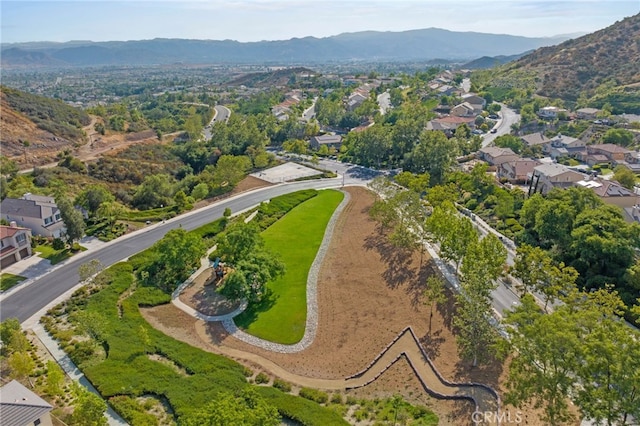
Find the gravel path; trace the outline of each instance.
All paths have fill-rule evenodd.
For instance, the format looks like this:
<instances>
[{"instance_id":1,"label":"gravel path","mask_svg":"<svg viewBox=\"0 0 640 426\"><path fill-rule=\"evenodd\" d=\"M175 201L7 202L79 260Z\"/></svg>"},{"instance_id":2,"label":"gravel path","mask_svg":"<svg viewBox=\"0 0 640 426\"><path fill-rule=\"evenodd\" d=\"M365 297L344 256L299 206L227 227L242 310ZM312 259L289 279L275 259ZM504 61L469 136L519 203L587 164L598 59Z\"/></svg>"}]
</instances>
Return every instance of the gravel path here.
<instances>
[{"instance_id":1,"label":"gravel path","mask_svg":"<svg viewBox=\"0 0 640 426\"><path fill-rule=\"evenodd\" d=\"M195 277L202 273L204 268L208 268L208 258L203 259L201 268L197 271L176 290L172 296L172 303L180 309L194 317L208 322L221 321L224 328L229 334L244 342L270 351L282 353L294 353L302 351L311 345L316 335L318 320L317 286L318 276L322 263L327 252L332 238L335 225L340 215L350 200L350 193L343 191L344 197L329 220L324 236L313 263L310 268L307 280L307 313L304 337L296 344L288 345L271 342L249 334L239 329L233 320L235 316L241 313L247 306L245 301L240 308L229 314L218 316L207 316L186 305L179 300L179 296L182 290L192 282Z\"/></svg>"}]
</instances>

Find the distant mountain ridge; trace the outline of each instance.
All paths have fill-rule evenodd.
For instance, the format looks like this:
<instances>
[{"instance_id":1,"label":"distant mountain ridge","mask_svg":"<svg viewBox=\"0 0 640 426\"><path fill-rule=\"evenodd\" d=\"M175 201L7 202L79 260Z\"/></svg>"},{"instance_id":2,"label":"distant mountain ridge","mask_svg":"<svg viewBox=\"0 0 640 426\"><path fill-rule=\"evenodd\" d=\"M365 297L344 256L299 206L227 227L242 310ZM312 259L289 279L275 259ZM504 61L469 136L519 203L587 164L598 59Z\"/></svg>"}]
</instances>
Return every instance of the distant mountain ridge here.
<instances>
[{"instance_id":1,"label":"distant mountain ridge","mask_svg":"<svg viewBox=\"0 0 640 426\"><path fill-rule=\"evenodd\" d=\"M348 33L322 38L308 37L277 41L241 42L226 40L155 39L151 40L99 42L73 41L65 43L43 42L2 44L1 67L6 68L123 65L148 65L178 63L203 64L212 63L315 63L335 61L375 61L452 59L464 61L484 56L514 55L544 46L556 45L568 37L535 38L472 32L457 32L434 28L397 32L385 32L369 31Z\"/></svg>"}]
</instances>

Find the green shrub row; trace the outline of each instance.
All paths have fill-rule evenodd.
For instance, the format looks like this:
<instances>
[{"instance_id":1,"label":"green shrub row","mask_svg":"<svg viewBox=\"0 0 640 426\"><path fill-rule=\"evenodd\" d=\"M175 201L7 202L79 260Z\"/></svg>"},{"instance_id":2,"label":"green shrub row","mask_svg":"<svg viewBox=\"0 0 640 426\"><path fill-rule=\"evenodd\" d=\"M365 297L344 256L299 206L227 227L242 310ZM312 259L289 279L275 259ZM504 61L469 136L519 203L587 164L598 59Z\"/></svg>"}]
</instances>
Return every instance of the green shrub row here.
<instances>
[{"instance_id":1,"label":"green shrub row","mask_svg":"<svg viewBox=\"0 0 640 426\"><path fill-rule=\"evenodd\" d=\"M275 197L268 203L262 203L258 209L258 213L255 219L263 231L295 207L300 204L318 195L318 191L311 189L308 190L303 190L293 193Z\"/></svg>"},{"instance_id":2,"label":"green shrub row","mask_svg":"<svg viewBox=\"0 0 640 426\"><path fill-rule=\"evenodd\" d=\"M349 425L339 414L332 410L323 407L312 401L284 393L277 389L272 387L259 387L257 390L268 402L277 407L281 415L300 423L305 426L318 426Z\"/></svg>"},{"instance_id":3,"label":"green shrub row","mask_svg":"<svg viewBox=\"0 0 640 426\"><path fill-rule=\"evenodd\" d=\"M152 414L146 412L145 408L140 405L136 400L128 396L121 395L110 398L109 402L113 407L129 424L133 424L137 426L156 426L158 423L157 418Z\"/></svg>"},{"instance_id":4,"label":"green shrub row","mask_svg":"<svg viewBox=\"0 0 640 426\"><path fill-rule=\"evenodd\" d=\"M326 392L320 391L316 389L310 388L302 388L299 393L300 396L306 399L322 404L328 402L328 396Z\"/></svg>"}]
</instances>

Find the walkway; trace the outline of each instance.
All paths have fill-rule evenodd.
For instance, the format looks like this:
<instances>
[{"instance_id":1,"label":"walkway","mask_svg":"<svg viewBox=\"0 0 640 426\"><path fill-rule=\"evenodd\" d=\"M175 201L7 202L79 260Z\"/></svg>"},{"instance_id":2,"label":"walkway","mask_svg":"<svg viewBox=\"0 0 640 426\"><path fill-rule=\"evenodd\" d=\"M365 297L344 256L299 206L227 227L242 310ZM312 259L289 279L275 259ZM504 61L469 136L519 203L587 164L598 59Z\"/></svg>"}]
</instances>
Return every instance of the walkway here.
<instances>
[{"instance_id":1,"label":"walkway","mask_svg":"<svg viewBox=\"0 0 640 426\"><path fill-rule=\"evenodd\" d=\"M47 349L54 359L71 379L78 382L91 392L102 398L100 394L77 367L66 353L62 350L58 344L42 326L39 322L31 328L37 337ZM109 426L125 426L129 424L123 419L107 404L107 412L105 413Z\"/></svg>"}]
</instances>

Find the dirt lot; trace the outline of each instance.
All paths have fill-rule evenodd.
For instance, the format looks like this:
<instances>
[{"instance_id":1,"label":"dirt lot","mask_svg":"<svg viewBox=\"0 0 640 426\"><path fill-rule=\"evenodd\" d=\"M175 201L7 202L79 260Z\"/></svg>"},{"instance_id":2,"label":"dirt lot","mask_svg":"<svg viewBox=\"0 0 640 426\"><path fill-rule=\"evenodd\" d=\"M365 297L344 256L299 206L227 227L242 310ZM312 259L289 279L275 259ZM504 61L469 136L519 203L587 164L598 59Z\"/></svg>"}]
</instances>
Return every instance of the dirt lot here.
<instances>
[{"instance_id":1,"label":"dirt lot","mask_svg":"<svg viewBox=\"0 0 640 426\"><path fill-rule=\"evenodd\" d=\"M420 254L403 252L389 245L367 213L374 197L364 188L347 188L353 197L337 223L331 248L324 261L318 284L319 324L316 339L308 349L297 354L279 354L256 348L230 337L218 323L205 324L190 317L171 305L142 310L143 314L151 324L173 337L209 351L226 354L251 354L252 356L234 356L238 361L269 372L269 364L273 363L291 373L316 378L342 378L361 370L399 333L408 325L412 326L424 347L445 379L456 382L474 381L499 388L503 371L501 362L494 362L482 367L474 368L460 360L450 326L454 308L452 302L435 313L429 334L429 308L425 306L422 294L426 277L433 272L427 255L420 263ZM429 406L441 417L441 424L461 425L470 423L471 403L436 400L426 395L406 362L402 361L383 374L380 379L362 389L351 392L359 397L380 397L400 393L409 399ZM529 419L528 425L537 424Z\"/></svg>"}]
</instances>

